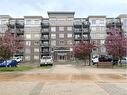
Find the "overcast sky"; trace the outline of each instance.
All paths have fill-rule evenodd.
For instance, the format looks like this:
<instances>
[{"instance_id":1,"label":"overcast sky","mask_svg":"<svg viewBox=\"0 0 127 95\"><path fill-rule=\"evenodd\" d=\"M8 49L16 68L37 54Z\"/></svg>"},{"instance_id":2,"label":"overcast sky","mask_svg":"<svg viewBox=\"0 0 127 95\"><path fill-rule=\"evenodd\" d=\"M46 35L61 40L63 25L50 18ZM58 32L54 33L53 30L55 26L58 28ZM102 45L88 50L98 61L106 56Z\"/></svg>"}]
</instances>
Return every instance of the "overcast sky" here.
<instances>
[{"instance_id":1,"label":"overcast sky","mask_svg":"<svg viewBox=\"0 0 127 95\"><path fill-rule=\"evenodd\" d=\"M0 0L0 15L6 15L8 14L15 17L20 17L28 15L40 15L44 17L48 17L47 15L47 11L75 11L75 17L87 17L89 15L105 15L109 17L115 17L119 15L120 14L127 14L127 0Z\"/></svg>"}]
</instances>

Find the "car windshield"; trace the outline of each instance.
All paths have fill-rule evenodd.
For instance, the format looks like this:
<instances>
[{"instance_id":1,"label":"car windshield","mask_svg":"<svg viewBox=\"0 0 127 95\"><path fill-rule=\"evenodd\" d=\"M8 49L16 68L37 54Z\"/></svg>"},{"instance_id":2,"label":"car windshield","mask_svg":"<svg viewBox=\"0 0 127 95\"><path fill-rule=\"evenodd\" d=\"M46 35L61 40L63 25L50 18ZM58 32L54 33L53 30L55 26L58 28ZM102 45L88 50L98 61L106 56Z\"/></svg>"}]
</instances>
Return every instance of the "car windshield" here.
<instances>
[{"instance_id":1,"label":"car windshield","mask_svg":"<svg viewBox=\"0 0 127 95\"><path fill-rule=\"evenodd\" d=\"M46 57L43 57L43 59L50 59L52 58L48 56L44 56Z\"/></svg>"}]
</instances>

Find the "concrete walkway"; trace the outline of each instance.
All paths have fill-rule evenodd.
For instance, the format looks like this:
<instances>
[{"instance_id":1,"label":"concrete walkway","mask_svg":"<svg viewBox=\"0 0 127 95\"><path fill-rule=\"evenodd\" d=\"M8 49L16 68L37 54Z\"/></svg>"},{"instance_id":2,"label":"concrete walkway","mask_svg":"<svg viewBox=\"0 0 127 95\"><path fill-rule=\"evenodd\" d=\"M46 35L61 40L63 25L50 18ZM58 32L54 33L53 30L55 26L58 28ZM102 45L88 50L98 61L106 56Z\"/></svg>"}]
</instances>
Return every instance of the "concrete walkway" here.
<instances>
[{"instance_id":1,"label":"concrete walkway","mask_svg":"<svg viewBox=\"0 0 127 95\"><path fill-rule=\"evenodd\" d=\"M49 69L43 70L37 69L29 71L23 72L4 73L0 73L0 95L127 95L127 70L125 69L106 69L90 67L78 67L75 65L68 64L66 65L56 65Z\"/></svg>"}]
</instances>

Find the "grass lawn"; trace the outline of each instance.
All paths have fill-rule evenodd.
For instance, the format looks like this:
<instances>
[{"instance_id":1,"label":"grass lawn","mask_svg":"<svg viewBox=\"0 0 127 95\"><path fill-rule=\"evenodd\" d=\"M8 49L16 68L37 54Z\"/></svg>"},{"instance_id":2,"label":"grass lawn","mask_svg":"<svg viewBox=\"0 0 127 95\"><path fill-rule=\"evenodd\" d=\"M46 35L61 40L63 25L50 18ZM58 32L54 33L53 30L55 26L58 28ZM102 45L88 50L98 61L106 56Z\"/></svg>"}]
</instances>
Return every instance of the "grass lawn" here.
<instances>
[{"instance_id":1,"label":"grass lawn","mask_svg":"<svg viewBox=\"0 0 127 95\"><path fill-rule=\"evenodd\" d=\"M49 66L35 67L25 66L22 66L18 67L0 67L0 72L7 72L20 71L26 71L34 69L49 69L53 66Z\"/></svg>"},{"instance_id":2,"label":"grass lawn","mask_svg":"<svg viewBox=\"0 0 127 95\"><path fill-rule=\"evenodd\" d=\"M0 72L15 71L25 71L33 69L35 67L22 66L20 67L0 67Z\"/></svg>"},{"instance_id":3,"label":"grass lawn","mask_svg":"<svg viewBox=\"0 0 127 95\"><path fill-rule=\"evenodd\" d=\"M114 67L119 68L127 69L127 64L124 64L120 65L120 64Z\"/></svg>"}]
</instances>

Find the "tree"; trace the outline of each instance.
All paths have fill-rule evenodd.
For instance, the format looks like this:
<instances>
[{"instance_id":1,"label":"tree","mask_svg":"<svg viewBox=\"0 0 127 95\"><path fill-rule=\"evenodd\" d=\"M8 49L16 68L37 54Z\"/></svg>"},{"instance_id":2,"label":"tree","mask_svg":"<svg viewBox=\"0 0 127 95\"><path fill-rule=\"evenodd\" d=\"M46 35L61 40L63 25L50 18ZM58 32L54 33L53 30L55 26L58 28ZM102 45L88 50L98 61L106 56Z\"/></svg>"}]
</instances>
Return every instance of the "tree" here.
<instances>
[{"instance_id":1,"label":"tree","mask_svg":"<svg viewBox=\"0 0 127 95\"><path fill-rule=\"evenodd\" d=\"M105 40L105 44L106 50L108 53L114 57L117 57L121 59L123 57L121 56L126 56L127 54L127 37L123 31L117 28L113 28L113 26L110 30L109 28L108 35Z\"/></svg>"},{"instance_id":2,"label":"tree","mask_svg":"<svg viewBox=\"0 0 127 95\"><path fill-rule=\"evenodd\" d=\"M75 44L73 51L74 49L74 56L77 58L81 59L85 59L89 57L91 53L92 49L94 46L93 44L89 42L85 43L84 44L82 40L80 43ZM90 65L90 64L89 63L89 65Z\"/></svg>"},{"instance_id":3,"label":"tree","mask_svg":"<svg viewBox=\"0 0 127 95\"><path fill-rule=\"evenodd\" d=\"M19 51L23 48L23 41L21 36L17 36L16 33L12 33L12 32L8 30L9 31L6 31L4 36L0 37L0 59L4 59L4 60L8 59L13 56L13 54Z\"/></svg>"}]
</instances>

